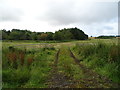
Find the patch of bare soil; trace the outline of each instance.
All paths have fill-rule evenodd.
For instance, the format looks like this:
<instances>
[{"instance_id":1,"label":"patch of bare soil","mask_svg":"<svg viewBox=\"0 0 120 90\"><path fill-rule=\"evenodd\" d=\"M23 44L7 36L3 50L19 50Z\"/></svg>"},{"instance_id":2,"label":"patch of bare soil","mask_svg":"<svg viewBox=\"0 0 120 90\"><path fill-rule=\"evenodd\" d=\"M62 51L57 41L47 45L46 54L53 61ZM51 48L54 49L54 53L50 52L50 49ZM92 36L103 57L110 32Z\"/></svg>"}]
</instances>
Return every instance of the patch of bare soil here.
<instances>
[{"instance_id":1,"label":"patch of bare soil","mask_svg":"<svg viewBox=\"0 0 120 90\"><path fill-rule=\"evenodd\" d=\"M58 72L57 69L53 71L52 70L52 75L50 79L49 81L48 79L49 87L50 88L67 88L74 83L70 81L72 81L72 79L71 78L66 76L62 73Z\"/></svg>"}]
</instances>

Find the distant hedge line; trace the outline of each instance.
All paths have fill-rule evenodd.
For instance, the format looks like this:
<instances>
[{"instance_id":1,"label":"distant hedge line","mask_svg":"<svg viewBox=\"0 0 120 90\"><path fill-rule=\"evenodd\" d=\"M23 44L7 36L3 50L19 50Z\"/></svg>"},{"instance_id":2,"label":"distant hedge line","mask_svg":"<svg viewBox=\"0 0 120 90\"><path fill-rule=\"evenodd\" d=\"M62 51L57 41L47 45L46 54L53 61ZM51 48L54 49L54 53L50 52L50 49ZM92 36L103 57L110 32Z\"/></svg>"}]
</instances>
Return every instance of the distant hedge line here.
<instances>
[{"instance_id":1,"label":"distant hedge line","mask_svg":"<svg viewBox=\"0 0 120 90\"><path fill-rule=\"evenodd\" d=\"M98 38L103 39L109 39L116 38L116 36L99 36L96 38L100 39Z\"/></svg>"}]
</instances>

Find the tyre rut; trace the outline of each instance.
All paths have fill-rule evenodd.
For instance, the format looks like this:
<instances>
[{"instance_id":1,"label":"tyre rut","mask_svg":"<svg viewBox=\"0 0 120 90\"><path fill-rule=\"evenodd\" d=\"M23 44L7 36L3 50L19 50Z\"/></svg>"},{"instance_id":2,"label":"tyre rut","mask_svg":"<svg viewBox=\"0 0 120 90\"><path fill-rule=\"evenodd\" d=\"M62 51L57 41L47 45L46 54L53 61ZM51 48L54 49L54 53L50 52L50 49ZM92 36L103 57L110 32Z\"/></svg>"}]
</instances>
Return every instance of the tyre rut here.
<instances>
[{"instance_id":1,"label":"tyre rut","mask_svg":"<svg viewBox=\"0 0 120 90\"><path fill-rule=\"evenodd\" d=\"M71 81L70 78L65 75L64 74L59 72L58 69L57 65L58 66L59 59L59 55L61 50L59 49L56 54L55 57L55 59L52 71L51 70L51 75L49 76L51 76L49 80L48 81L48 87L51 88L63 88L67 87L73 83L70 82ZM70 81L69 81L69 80L70 80Z\"/></svg>"}]
</instances>

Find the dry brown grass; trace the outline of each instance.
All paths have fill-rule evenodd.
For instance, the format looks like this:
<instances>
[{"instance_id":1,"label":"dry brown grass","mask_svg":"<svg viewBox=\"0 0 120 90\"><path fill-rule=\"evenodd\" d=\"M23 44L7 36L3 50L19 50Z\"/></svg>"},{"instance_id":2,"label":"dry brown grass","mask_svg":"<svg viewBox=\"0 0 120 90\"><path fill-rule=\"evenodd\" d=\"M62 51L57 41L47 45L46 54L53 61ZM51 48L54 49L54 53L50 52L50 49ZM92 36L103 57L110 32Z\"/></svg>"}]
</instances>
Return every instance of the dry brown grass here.
<instances>
[{"instance_id":1,"label":"dry brown grass","mask_svg":"<svg viewBox=\"0 0 120 90\"><path fill-rule=\"evenodd\" d=\"M15 63L17 60L17 53L15 52L9 52L7 55L7 57L9 61L10 62Z\"/></svg>"},{"instance_id":2,"label":"dry brown grass","mask_svg":"<svg viewBox=\"0 0 120 90\"><path fill-rule=\"evenodd\" d=\"M19 57L22 67L24 65L25 55L25 53L23 52L19 52Z\"/></svg>"},{"instance_id":3,"label":"dry brown grass","mask_svg":"<svg viewBox=\"0 0 120 90\"><path fill-rule=\"evenodd\" d=\"M33 57L29 57L28 56L27 61L28 66L30 66L31 65L33 61Z\"/></svg>"}]
</instances>

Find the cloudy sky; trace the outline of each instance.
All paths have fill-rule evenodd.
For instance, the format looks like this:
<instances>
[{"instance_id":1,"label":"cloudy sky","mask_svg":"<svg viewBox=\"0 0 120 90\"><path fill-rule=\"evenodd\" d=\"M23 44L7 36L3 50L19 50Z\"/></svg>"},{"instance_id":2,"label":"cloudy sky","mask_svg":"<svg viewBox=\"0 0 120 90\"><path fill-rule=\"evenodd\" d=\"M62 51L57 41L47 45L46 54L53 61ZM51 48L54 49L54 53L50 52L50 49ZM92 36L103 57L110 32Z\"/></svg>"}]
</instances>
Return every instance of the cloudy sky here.
<instances>
[{"instance_id":1,"label":"cloudy sky","mask_svg":"<svg viewBox=\"0 0 120 90\"><path fill-rule=\"evenodd\" d=\"M19 29L27 29L33 31L40 32L44 32L48 31L55 32L55 31L60 29L65 28L77 27L82 30L87 34L90 36L109 35L117 35L118 33L118 1L120 0L0 0L0 29L3 29L10 30L14 28Z\"/></svg>"}]
</instances>

